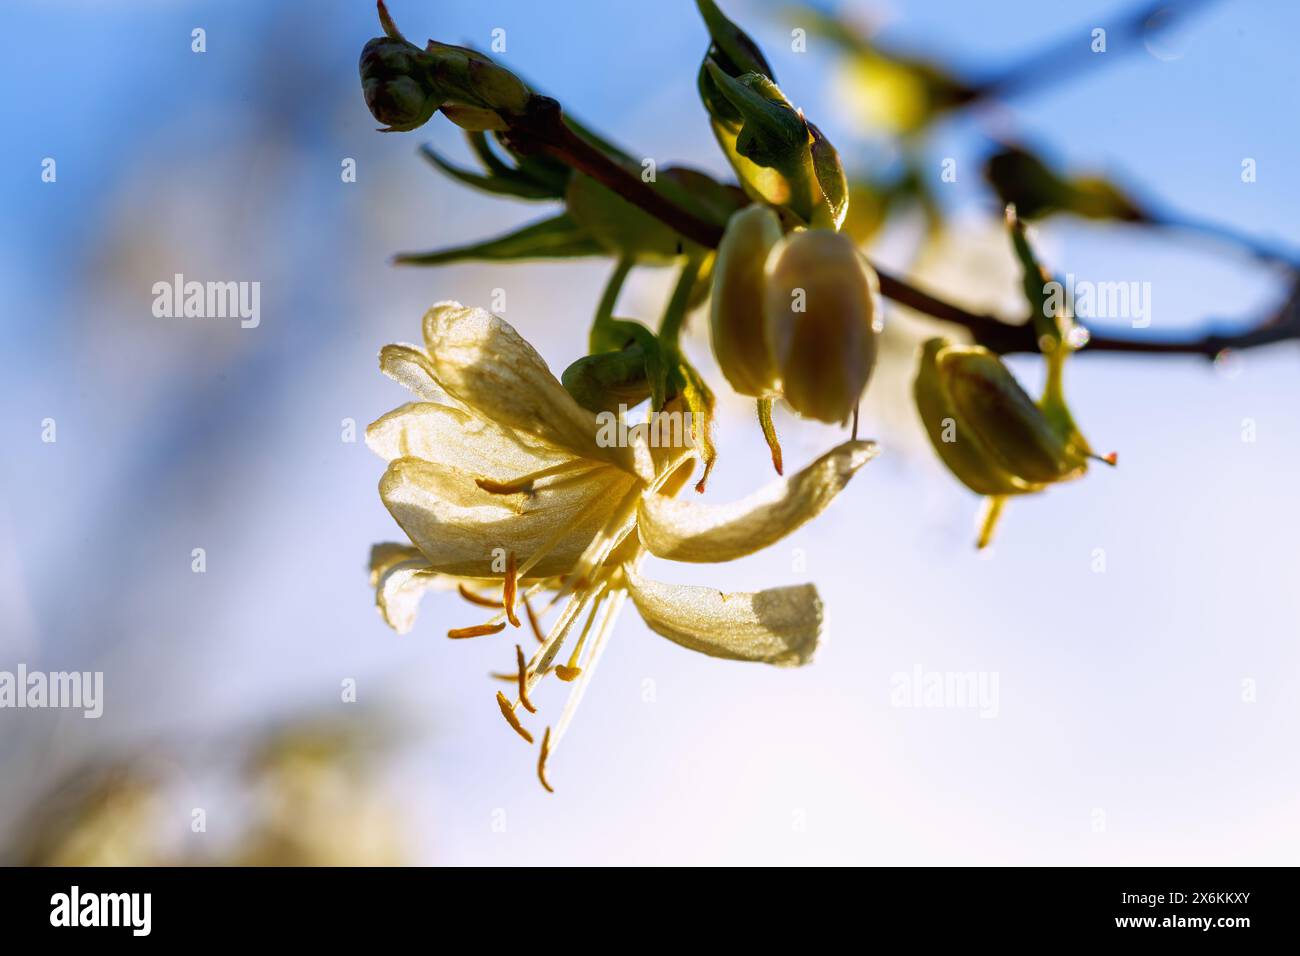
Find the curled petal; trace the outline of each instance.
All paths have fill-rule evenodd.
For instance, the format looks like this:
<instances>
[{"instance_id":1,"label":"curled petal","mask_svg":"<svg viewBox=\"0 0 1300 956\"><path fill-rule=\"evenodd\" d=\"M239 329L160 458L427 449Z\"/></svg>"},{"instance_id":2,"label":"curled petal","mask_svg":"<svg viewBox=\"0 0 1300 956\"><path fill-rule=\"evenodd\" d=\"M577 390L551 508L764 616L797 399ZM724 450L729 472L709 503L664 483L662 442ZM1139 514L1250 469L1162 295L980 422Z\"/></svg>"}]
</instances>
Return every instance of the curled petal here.
<instances>
[{"instance_id":1,"label":"curled petal","mask_svg":"<svg viewBox=\"0 0 1300 956\"><path fill-rule=\"evenodd\" d=\"M406 457L443 462L470 474L502 482L564 462L563 455L535 441L528 441L514 432L478 418L463 410L438 403L412 402L385 414L366 428L366 443L370 449L388 461Z\"/></svg>"},{"instance_id":2,"label":"curled petal","mask_svg":"<svg viewBox=\"0 0 1300 956\"><path fill-rule=\"evenodd\" d=\"M399 634L409 633L414 624L420 601L427 590L445 588L448 582L446 578L437 573L421 558L402 562L388 568L379 578L376 588L376 604L385 621Z\"/></svg>"},{"instance_id":3,"label":"curled petal","mask_svg":"<svg viewBox=\"0 0 1300 956\"><path fill-rule=\"evenodd\" d=\"M638 523L640 538L648 550L657 556L687 562L719 562L735 559L773 544L823 511L861 466L877 454L878 446L871 441L851 441L841 444L793 476L775 480L743 500L727 505L715 506L659 495L645 495L640 504Z\"/></svg>"},{"instance_id":4,"label":"curled petal","mask_svg":"<svg viewBox=\"0 0 1300 956\"><path fill-rule=\"evenodd\" d=\"M382 347L379 356L380 369L386 375L406 387L418 397L427 401L434 401L443 397L434 376L433 366L428 357L420 350L412 346L400 344L393 344Z\"/></svg>"},{"instance_id":5,"label":"curled petal","mask_svg":"<svg viewBox=\"0 0 1300 956\"><path fill-rule=\"evenodd\" d=\"M505 555L512 551L524 562L541 550L546 555L530 567L529 578L554 576L567 572L606 522L636 479L606 465L573 480L557 479L553 487L544 483L528 494L495 495L477 486L472 476L450 467L410 457L393 460L380 482L380 494L385 506L434 569L444 574L499 579L504 571Z\"/></svg>"},{"instance_id":6,"label":"curled petal","mask_svg":"<svg viewBox=\"0 0 1300 956\"><path fill-rule=\"evenodd\" d=\"M627 448L603 447L596 442L599 426L594 414L578 405L551 373L539 354L505 321L481 309L470 309L453 302L442 302L430 309L424 319L424 333L436 380L452 396L485 418L579 456L612 462L631 470L631 456Z\"/></svg>"},{"instance_id":7,"label":"curled petal","mask_svg":"<svg viewBox=\"0 0 1300 956\"><path fill-rule=\"evenodd\" d=\"M823 624L822 604L815 587L811 584L746 593L727 594L710 588L664 584L643 579L629 566L625 566L631 598L647 625L657 633L686 648L714 657L768 663L780 666L799 666L810 662L816 649Z\"/></svg>"},{"instance_id":8,"label":"curled petal","mask_svg":"<svg viewBox=\"0 0 1300 956\"><path fill-rule=\"evenodd\" d=\"M405 561L422 560L421 552L415 547L411 545L392 542L384 542L372 546L369 563L370 569L370 586L378 587L380 580L391 568Z\"/></svg>"}]
</instances>

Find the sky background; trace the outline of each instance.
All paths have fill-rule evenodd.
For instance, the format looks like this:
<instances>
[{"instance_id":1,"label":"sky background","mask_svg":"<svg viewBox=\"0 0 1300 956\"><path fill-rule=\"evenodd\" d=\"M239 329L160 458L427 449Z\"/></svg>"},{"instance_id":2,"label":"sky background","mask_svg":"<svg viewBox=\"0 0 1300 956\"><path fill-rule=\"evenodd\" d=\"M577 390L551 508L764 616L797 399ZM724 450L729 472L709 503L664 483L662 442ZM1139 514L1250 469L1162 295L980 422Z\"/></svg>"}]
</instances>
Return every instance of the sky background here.
<instances>
[{"instance_id":1,"label":"sky background","mask_svg":"<svg viewBox=\"0 0 1300 956\"><path fill-rule=\"evenodd\" d=\"M417 158L422 141L464 159L459 132L440 119L414 134L378 135L359 93L356 56L378 29L370 2L15 2L0 12L4 121L0 126L0 441L0 670L104 670L106 711L98 722L62 711L0 711L0 835L69 768L116 754L161 753L189 779L158 823L187 841L190 807L208 806L212 839L234 830L240 802L202 774L210 745L305 714L347 721L382 712L403 732L371 782L394 802L409 862L453 864L634 863L1283 864L1300 856L1300 680L1297 676L1300 349L1292 342L1222 362L1080 355L1066 383L1076 415L1095 447L1120 452L1120 467L1009 506L991 554L972 549L978 501L938 466L905 399L919 327L889 304L890 354L874 381L862 427L884 446L823 517L769 550L730 565L689 568L651 561L653 577L741 591L815 580L829 612L827 640L814 665L794 672L708 659L662 641L626 612L543 792L533 777L535 755L501 721L486 672L513 662L505 641L446 642L444 631L479 619L453 596L427 598L414 633L398 637L376 616L365 570L369 545L401 536L375 492L383 462L340 434L407 400L376 368L383 343L419 340L422 311L445 297L486 306L495 287L508 291L507 317L558 370L579 354L608 262L397 270L389 255L492 236L545 210L465 191ZM955 300L1015 311L1017 283L994 200L977 175L991 135L1016 135L1078 170L1103 171L1152 201L1300 249L1296 124L1279 120L1297 94L1299 7L1269 2L1223 2L1148 45L1112 49L1071 80L937 127L924 148L934 167L954 156L959 179L941 190L952 230L921 262L908 223L891 230L873 254ZM393 17L409 36L488 46L494 27L506 29L504 64L637 154L726 174L694 89L706 34L692 3L392 2ZM1040 249L1057 271L1099 281L1150 281L1153 311L1150 335L1250 322L1283 294L1276 275L1227 246L1060 220L1039 228ZM896 2L829 7L880 23L885 38L978 77L1050 42L1112 23L1126 3ZM787 95L824 129L853 171L888 162L890 148L857 122L825 44L794 54L780 6L734 0L724 6L767 50ZM731 501L768 479L767 454L747 403L726 392L695 317L687 348L720 392L720 458L707 500ZM261 324L154 317L151 287L173 277L261 282ZM997 674L997 711L893 707L892 676L922 671ZM787 463L803 465L841 436L778 412ZM638 270L619 312L653 322L671 281L667 271ZM1033 388L1042 370L1024 357L1013 365ZM357 680L359 703L340 702L340 681ZM1257 160L1258 182L1240 181L1244 157ZM193 28L207 30L207 52L190 52ZM57 160L57 182L41 182L43 158ZM195 547L206 549L207 573L190 571ZM356 159L357 182L340 181L343 159ZM57 442L41 442L44 419L57 422Z\"/></svg>"}]
</instances>

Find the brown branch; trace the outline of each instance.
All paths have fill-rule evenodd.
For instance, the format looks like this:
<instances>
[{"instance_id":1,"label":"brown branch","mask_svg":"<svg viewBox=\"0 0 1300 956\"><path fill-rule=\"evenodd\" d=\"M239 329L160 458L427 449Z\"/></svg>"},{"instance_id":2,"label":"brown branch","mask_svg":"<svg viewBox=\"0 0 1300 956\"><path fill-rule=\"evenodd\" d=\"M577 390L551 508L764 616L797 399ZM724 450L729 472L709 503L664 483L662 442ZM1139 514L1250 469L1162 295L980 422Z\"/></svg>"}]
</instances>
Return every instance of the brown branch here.
<instances>
[{"instance_id":1,"label":"brown branch","mask_svg":"<svg viewBox=\"0 0 1300 956\"><path fill-rule=\"evenodd\" d=\"M565 123L559 103L550 97L535 96L525 115L511 117L509 135L512 146L523 151L541 150L587 175L666 224L686 238L707 248L716 248L722 239L723 228L674 203L635 173L577 134ZM1213 333L1187 339L1165 339L1093 335L1084 351L1154 355L1193 355L1212 358L1227 349L1242 350L1300 337L1300 280L1282 308L1267 320L1241 332L1221 335ZM1000 354L1040 351L1030 322L1010 322L995 316L974 313L937 297L888 272L877 268L882 296L935 319L958 325L969 331L976 342Z\"/></svg>"},{"instance_id":2,"label":"brown branch","mask_svg":"<svg viewBox=\"0 0 1300 956\"><path fill-rule=\"evenodd\" d=\"M535 96L524 116L510 118L509 138L512 146L523 151L538 149L585 174L668 225L684 237L707 248L716 248L722 239L723 227L702 219L671 201L649 184L573 131L564 121L559 103L550 97Z\"/></svg>"}]
</instances>

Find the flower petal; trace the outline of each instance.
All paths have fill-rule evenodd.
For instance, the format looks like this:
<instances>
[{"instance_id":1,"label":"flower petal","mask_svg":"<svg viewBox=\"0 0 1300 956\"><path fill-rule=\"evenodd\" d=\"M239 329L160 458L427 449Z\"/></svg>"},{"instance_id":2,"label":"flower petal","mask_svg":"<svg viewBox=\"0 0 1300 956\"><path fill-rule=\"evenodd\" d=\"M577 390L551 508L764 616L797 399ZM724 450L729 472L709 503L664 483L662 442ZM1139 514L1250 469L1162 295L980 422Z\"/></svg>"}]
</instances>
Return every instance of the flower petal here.
<instances>
[{"instance_id":1,"label":"flower petal","mask_svg":"<svg viewBox=\"0 0 1300 956\"><path fill-rule=\"evenodd\" d=\"M609 461L631 470L631 455L627 448L603 447L596 442L599 426L594 414L578 405L551 373L539 354L505 321L481 309L471 309L454 302L440 302L424 316L424 333L436 380L447 392L483 417L583 457Z\"/></svg>"},{"instance_id":2,"label":"flower petal","mask_svg":"<svg viewBox=\"0 0 1300 956\"><path fill-rule=\"evenodd\" d=\"M542 548L548 549L546 555L530 569L529 577L550 577L568 572L636 479L607 465L585 473L541 480L530 494L492 494L476 486L472 475L448 466L411 458L393 460L379 484L380 494L385 506L435 570L448 575L501 578L505 554L513 551L521 564Z\"/></svg>"},{"instance_id":3,"label":"flower petal","mask_svg":"<svg viewBox=\"0 0 1300 956\"><path fill-rule=\"evenodd\" d=\"M392 542L386 542L373 545L370 556L370 586L378 587L380 580L391 568L405 561L422 560L422 556L418 549L408 544L403 544Z\"/></svg>"},{"instance_id":4,"label":"flower petal","mask_svg":"<svg viewBox=\"0 0 1300 956\"><path fill-rule=\"evenodd\" d=\"M734 559L771 545L823 511L859 468L877 454L878 446L870 441L851 441L839 445L790 478L775 480L750 496L729 505L706 505L661 495L645 495L639 508L638 527L641 540L652 554L674 560L692 562L720 562Z\"/></svg>"},{"instance_id":5,"label":"flower petal","mask_svg":"<svg viewBox=\"0 0 1300 956\"><path fill-rule=\"evenodd\" d=\"M386 414L366 428L366 444L378 455L389 461L406 456L445 463L471 474L503 482L559 464L565 460L565 455L535 441L527 441L512 431L474 417L466 411L443 404L421 402L406 404Z\"/></svg>"},{"instance_id":6,"label":"flower petal","mask_svg":"<svg viewBox=\"0 0 1300 956\"><path fill-rule=\"evenodd\" d=\"M383 346L379 354L380 369L386 375L409 389L418 397L428 401L438 400L443 397L433 374L433 366L424 352L410 345L397 344Z\"/></svg>"},{"instance_id":7,"label":"flower petal","mask_svg":"<svg viewBox=\"0 0 1300 956\"><path fill-rule=\"evenodd\" d=\"M421 558L414 560L404 561L390 567L380 576L376 588L376 604L384 620L399 634L408 634L413 627L420 601L428 590L446 588L450 582L450 578L438 574Z\"/></svg>"},{"instance_id":8,"label":"flower petal","mask_svg":"<svg viewBox=\"0 0 1300 956\"><path fill-rule=\"evenodd\" d=\"M823 622L822 604L815 587L811 584L770 589L758 592L726 594L711 588L664 584L643 579L629 566L624 566L632 600L648 626L657 633L686 648L714 657L769 663L780 666L798 666L808 663L816 650Z\"/></svg>"}]
</instances>

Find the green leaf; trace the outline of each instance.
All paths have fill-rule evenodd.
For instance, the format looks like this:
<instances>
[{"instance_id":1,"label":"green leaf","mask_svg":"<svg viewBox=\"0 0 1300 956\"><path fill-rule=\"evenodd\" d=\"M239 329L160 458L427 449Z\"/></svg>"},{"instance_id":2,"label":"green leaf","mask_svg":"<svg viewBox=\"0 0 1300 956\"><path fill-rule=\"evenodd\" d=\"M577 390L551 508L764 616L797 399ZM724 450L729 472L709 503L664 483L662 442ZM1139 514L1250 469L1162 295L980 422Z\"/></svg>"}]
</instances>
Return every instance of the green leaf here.
<instances>
[{"instance_id":1,"label":"green leaf","mask_svg":"<svg viewBox=\"0 0 1300 956\"><path fill-rule=\"evenodd\" d=\"M466 131L466 138L471 148L480 161L489 172L498 175L508 176L517 173L516 169L508 164L498 156L491 146L486 133L481 131Z\"/></svg>"},{"instance_id":2,"label":"green leaf","mask_svg":"<svg viewBox=\"0 0 1300 956\"><path fill-rule=\"evenodd\" d=\"M825 205L825 211L830 227L838 230L846 217L849 206L849 190L846 176L837 152L814 124L808 122L807 126L812 138L810 153L814 171Z\"/></svg>"},{"instance_id":3,"label":"green leaf","mask_svg":"<svg viewBox=\"0 0 1300 956\"><path fill-rule=\"evenodd\" d=\"M470 171L456 166L441 156L430 146L426 144L420 148L421 155L447 175L463 184L482 191L499 195L507 195L530 200L541 200L558 198L548 187L536 184L526 177L515 172L486 175Z\"/></svg>"},{"instance_id":4,"label":"green leaf","mask_svg":"<svg viewBox=\"0 0 1300 956\"><path fill-rule=\"evenodd\" d=\"M633 258L639 261L670 261L680 254L688 241L669 226L587 175L576 173L571 178L565 194L566 207L573 220L612 254L621 258Z\"/></svg>"},{"instance_id":5,"label":"green leaf","mask_svg":"<svg viewBox=\"0 0 1300 956\"><path fill-rule=\"evenodd\" d=\"M400 253L394 259L395 264L428 266L467 261L508 261L575 258L606 255L606 250L565 213L552 218L533 223L511 233L478 243L421 253Z\"/></svg>"},{"instance_id":6,"label":"green leaf","mask_svg":"<svg viewBox=\"0 0 1300 956\"><path fill-rule=\"evenodd\" d=\"M719 53L728 61L726 65L734 68L728 72L735 74L749 72L760 73L774 79L773 71L758 45L736 24L724 15L713 0L697 0L697 6L709 31L713 43Z\"/></svg>"}]
</instances>

